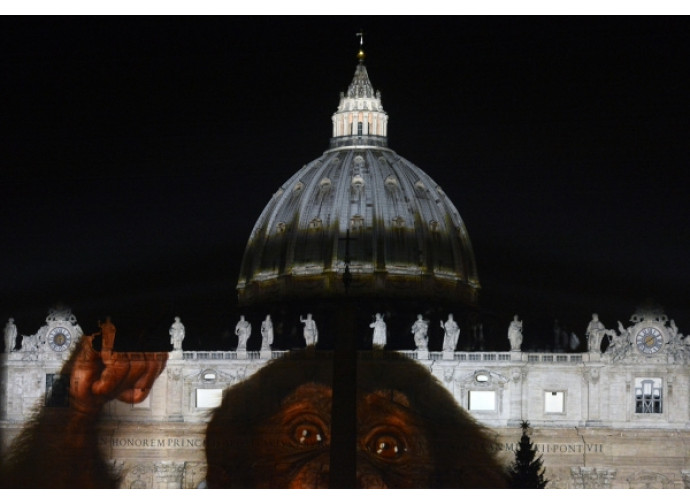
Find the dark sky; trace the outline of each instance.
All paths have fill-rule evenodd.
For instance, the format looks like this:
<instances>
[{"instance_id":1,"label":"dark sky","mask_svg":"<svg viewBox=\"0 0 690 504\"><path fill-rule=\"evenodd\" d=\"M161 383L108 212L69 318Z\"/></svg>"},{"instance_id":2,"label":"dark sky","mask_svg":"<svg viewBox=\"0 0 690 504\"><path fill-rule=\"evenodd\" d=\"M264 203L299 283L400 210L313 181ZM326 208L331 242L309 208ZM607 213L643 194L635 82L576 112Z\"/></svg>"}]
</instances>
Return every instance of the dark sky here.
<instances>
[{"instance_id":1,"label":"dark sky","mask_svg":"<svg viewBox=\"0 0 690 504\"><path fill-rule=\"evenodd\" d=\"M85 331L96 331L98 319L111 315L121 333L165 336L175 314L183 318L191 346L213 341L236 324L235 287L240 260L251 228L273 193L293 173L327 149L332 115L355 70L358 29L364 27L367 70L389 116L389 145L435 179L459 209L473 242L481 280L483 310L507 324L517 312L525 323L525 340L550 340L554 318L581 335L595 311L609 328L626 321L644 299L654 298L685 334L690 331L690 246L688 178L690 25L687 17L414 17L96 17L0 17L0 52L3 125L0 212L0 324L13 316L22 335L37 332L50 308L60 302L71 307Z\"/></svg>"}]
</instances>

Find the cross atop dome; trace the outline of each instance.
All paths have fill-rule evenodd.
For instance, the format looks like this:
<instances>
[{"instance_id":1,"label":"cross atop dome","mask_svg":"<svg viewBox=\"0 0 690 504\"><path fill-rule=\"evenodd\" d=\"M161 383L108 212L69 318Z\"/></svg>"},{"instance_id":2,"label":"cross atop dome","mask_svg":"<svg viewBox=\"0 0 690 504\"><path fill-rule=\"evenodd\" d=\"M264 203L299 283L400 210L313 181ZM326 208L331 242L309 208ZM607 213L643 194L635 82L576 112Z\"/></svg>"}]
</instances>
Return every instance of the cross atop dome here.
<instances>
[{"instance_id":1,"label":"cross atop dome","mask_svg":"<svg viewBox=\"0 0 690 504\"><path fill-rule=\"evenodd\" d=\"M357 56L360 62L363 62L365 58L365 54L363 48L363 34L364 34L363 30L361 30L355 35L359 37L360 41L360 48L358 52Z\"/></svg>"}]
</instances>

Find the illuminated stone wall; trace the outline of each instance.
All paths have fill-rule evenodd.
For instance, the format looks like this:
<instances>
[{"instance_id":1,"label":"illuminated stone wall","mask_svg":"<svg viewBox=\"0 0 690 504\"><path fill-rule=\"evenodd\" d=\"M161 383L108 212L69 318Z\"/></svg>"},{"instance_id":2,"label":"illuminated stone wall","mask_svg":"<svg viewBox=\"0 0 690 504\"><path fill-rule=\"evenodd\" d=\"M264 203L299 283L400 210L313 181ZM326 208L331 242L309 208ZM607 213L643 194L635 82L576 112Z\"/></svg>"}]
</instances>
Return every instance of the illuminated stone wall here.
<instances>
[{"instance_id":1,"label":"illuminated stone wall","mask_svg":"<svg viewBox=\"0 0 690 504\"><path fill-rule=\"evenodd\" d=\"M665 316L639 316L615 337L627 336L625 347L613 347L611 351L561 354L520 352L401 352L423 364L479 422L496 431L495 444L487 448L499 451L508 463L520 436L520 422L527 419L533 428L531 438L542 455L551 488L682 488L690 483L687 471L690 465L690 369L685 341ZM250 377L270 360L280 357L285 352L192 352L174 351L146 401L135 405L114 401L106 404L99 442L105 455L123 475L122 487L189 488L198 486L204 479L205 467L204 444L206 423L214 406L219 403L223 390ZM0 409L3 448L7 447L35 408L65 406L59 401L46 407L54 382L49 377L58 373L66 353L54 350L45 341L42 347L3 354L0 369L3 386ZM47 335L52 327L65 321L49 321L38 333ZM657 330L660 339L646 337L651 326Z\"/></svg>"}]
</instances>

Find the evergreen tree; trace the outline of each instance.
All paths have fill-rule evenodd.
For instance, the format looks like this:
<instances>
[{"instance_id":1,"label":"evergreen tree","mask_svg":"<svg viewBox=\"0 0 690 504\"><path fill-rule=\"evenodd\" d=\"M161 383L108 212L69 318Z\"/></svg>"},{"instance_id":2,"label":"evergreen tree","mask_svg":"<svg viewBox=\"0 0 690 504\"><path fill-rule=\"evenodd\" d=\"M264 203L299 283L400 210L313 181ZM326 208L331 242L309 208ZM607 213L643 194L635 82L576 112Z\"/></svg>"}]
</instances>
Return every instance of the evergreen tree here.
<instances>
[{"instance_id":1,"label":"evergreen tree","mask_svg":"<svg viewBox=\"0 0 690 504\"><path fill-rule=\"evenodd\" d=\"M515 461L509 473L510 480L509 484L511 488L524 489L544 489L548 481L543 478L544 469L542 467L542 455L536 456L536 450L528 434L529 424L528 420L521 423L522 433L520 442L515 454Z\"/></svg>"}]
</instances>

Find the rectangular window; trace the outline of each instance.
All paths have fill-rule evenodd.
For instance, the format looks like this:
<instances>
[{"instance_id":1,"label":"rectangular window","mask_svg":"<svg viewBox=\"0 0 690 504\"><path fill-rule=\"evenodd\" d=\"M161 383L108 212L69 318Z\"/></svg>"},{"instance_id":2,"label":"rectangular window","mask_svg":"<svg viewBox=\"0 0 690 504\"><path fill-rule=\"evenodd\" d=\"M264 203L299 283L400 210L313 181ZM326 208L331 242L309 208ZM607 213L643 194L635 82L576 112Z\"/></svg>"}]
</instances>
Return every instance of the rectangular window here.
<instances>
[{"instance_id":1,"label":"rectangular window","mask_svg":"<svg viewBox=\"0 0 690 504\"><path fill-rule=\"evenodd\" d=\"M475 390L469 392L469 396L468 407L470 411L496 411L496 391L473 391Z\"/></svg>"},{"instance_id":2,"label":"rectangular window","mask_svg":"<svg viewBox=\"0 0 690 504\"><path fill-rule=\"evenodd\" d=\"M662 399L662 380L659 378L635 378L635 412L644 414L657 413L662 413L663 409Z\"/></svg>"},{"instance_id":3,"label":"rectangular window","mask_svg":"<svg viewBox=\"0 0 690 504\"><path fill-rule=\"evenodd\" d=\"M222 399L222 395L223 389L196 389L196 408L214 408L220 406Z\"/></svg>"},{"instance_id":4,"label":"rectangular window","mask_svg":"<svg viewBox=\"0 0 690 504\"><path fill-rule=\"evenodd\" d=\"M70 379L69 375L51 374L46 374L45 406L48 407L69 407L69 387Z\"/></svg>"},{"instance_id":5,"label":"rectangular window","mask_svg":"<svg viewBox=\"0 0 690 504\"><path fill-rule=\"evenodd\" d=\"M544 394L545 399L544 402L544 409L545 413L565 413L565 392L561 391L546 391Z\"/></svg>"}]
</instances>

